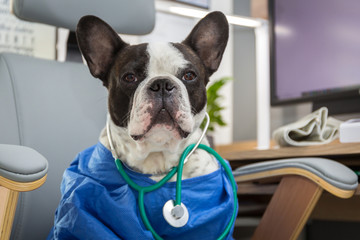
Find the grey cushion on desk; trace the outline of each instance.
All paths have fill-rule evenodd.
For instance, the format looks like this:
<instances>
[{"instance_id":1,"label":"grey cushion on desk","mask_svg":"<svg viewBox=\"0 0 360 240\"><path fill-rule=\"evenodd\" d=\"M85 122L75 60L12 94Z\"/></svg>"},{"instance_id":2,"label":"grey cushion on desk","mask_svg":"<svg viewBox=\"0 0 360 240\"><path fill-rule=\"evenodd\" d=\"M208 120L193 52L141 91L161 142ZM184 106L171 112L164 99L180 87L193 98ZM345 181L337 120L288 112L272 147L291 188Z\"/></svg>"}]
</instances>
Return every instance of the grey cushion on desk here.
<instances>
[{"instance_id":1,"label":"grey cushion on desk","mask_svg":"<svg viewBox=\"0 0 360 240\"><path fill-rule=\"evenodd\" d=\"M0 176L4 177L11 180L18 182L31 182L40 179L46 175L48 168L48 162L43 156L33 149L23 146L14 145L0 144Z\"/></svg>"},{"instance_id":2,"label":"grey cushion on desk","mask_svg":"<svg viewBox=\"0 0 360 240\"><path fill-rule=\"evenodd\" d=\"M339 127L342 122L334 118L328 116L328 110L326 107L322 107L314 112L302 118L295 122L281 127L275 130L273 134L273 137L277 143L281 146L305 146L325 144L330 142L339 137Z\"/></svg>"},{"instance_id":3,"label":"grey cushion on desk","mask_svg":"<svg viewBox=\"0 0 360 240\"><path fill-rule=\"evenodd\" d=\"M42 23L54 26L66 28L75 31L78 20L85 15L95 15L103 19L111 25L118 33L129 34L147 34L153 30L155 22L155 9L154 0L107 0L105 1L97 0L18 0L13 0L12 8L15 15L19 18L24 20Z\"/></svg>"},{"instance_id":4,"label":"grey cushion on desk","mask_svg":"<svg viewBox=\"0 0 360 240\"><path fill-rule=\"evenodd\" d=\"M107 92L101 81L92 77L87 67L80 63L62 63L18 55L0 53L0 143L21 145L30 147L41 153L49 161L49 166L47 180L43 186L31 192L21 193L11 239L23 239L32 240L45 239L53 224L55 210L60 198L60 185L63 172L79 152L97 143L100 132L105 125L107 110Z\"/></svg>"},{"instance_id":5,"label":"grey cushion on desk","mask_svg":"<svg viewBox=\"0 0 360 240\"><path fill-rule=\"evenodd\" d=\"M294 159L289 159L269 161L247 165L243 167L236 169L233 173L235 177L248 174L284 168L298 168L303 169L309 171L314 174L336 187L346 190L354 190L358 185L358 178L356 174L351 170L345 166L339 163L332 160L321 158L296 158Z\"/></svg>"}]
</instances>

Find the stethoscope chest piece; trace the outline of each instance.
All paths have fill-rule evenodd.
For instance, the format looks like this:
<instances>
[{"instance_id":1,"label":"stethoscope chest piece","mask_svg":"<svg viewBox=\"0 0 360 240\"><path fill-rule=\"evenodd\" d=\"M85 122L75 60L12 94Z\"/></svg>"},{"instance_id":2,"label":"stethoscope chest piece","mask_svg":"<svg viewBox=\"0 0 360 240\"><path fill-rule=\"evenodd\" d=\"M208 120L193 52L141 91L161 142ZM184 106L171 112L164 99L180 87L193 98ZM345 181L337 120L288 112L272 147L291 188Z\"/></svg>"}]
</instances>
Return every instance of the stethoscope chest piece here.
<instances>
[{"instance_id":1,"label":"stethoscope chest piece","mask_svg":"<svg viewBox=\"0 0 360 240\"><path fill-rule=\"evenodd\" d=\"M182 202L181 205L174 205L175 201L173 200L168 200L163 207L163 215L168 224L174 227L178 228L182 227L187 224L189 218L189 214L187 208Z\"/></svg>"}]
</instances>

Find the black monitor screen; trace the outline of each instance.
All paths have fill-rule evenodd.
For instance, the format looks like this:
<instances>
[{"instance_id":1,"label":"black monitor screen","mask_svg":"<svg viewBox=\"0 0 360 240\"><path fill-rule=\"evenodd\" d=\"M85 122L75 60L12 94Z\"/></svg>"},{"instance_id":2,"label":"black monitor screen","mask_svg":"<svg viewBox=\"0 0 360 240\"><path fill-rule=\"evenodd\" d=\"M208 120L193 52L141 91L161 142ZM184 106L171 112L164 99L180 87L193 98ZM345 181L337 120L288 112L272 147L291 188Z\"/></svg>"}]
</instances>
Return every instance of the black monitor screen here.
<instances>
[{"instance_id":1,"label":"black monitor screen","mask_svg":"<svg viewBox=\"0 0 360 240\"><path fill-rule=\"evenodd\" d=\"M344 96L349 92L357 94L360 87L360 0L269 0L271 31L271 71L272 105L303 101L311 101L315 99L333 96L339 97Z\"/></svg>"}]
</instances>

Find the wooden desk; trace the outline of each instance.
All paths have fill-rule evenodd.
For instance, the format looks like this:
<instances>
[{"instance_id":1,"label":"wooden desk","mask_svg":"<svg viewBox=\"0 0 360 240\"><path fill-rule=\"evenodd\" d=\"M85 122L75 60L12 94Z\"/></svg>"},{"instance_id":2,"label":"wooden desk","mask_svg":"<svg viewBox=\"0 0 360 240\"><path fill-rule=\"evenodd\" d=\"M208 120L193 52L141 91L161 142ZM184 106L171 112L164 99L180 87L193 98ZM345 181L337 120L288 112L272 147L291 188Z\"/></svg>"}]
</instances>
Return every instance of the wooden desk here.
<instances>
[{"instance_id":1,"label":"wooden desk","mask_svg":"<svg viewBox=\"0 0 360 240\"><path fill-rule=\"evenodd\" d=\"M280 148L275 146L273 141L269 150L256 150L256 142L252 141L235 143L228 145L217 146L216 150L221 156L229 161L233 169L247 164L261 161L299 157L323 157L335 160L355 170L360 170L360 143L341 143L335 140L331 143L324 145L304 147L288 147ZM337 220L356 221L360 221L360 187L354 196L349 199L340 199L328 194L324 193L320 199L318 204L313 211L312 218L317 219ZM255 198L261 195L271 195L275 190L277 186L276 182L268 182L257 184L250 183L248 184L242 184L238 186L238 192L243 199Z\"/></svg>"},{"instance_id":2,"label":"wooden desk","mask_svg":"<svg viewBox=\"0 0 360 240\"><path fill-rule=\"evenodd\" d=\"M331 143L317 146L299 147L287 147L279 148L272 142L270 150L256 150L256 141L241 142L225 145L217 146L216 151L224 158L230 161L231 167L236 167L255 162L278 159L301 157L323 157L335 160L342 163L347 166L352 167L360 167L360 143L341 143L336 140Z\"/></svg>"}]
</instances>

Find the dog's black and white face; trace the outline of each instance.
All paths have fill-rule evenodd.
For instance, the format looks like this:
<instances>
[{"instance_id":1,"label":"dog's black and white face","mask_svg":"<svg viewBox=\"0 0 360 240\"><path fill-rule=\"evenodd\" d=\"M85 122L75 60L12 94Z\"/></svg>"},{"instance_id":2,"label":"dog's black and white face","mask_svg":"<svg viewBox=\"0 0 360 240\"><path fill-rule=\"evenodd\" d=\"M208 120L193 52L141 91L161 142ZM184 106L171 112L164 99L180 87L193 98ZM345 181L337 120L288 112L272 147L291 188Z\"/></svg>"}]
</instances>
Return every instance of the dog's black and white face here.
<instances>
[{"instance_id":1,"label":"dog's black and white face","mask_svg":"<svg viewBox=\"0 0 360 240\"><path fill-rule=\"evenodd\" d=\"M125 144L129 149L117 149L128 164L144 172L160 172L165 169L151 170L144 169L144 161L153 155L162 155L165 162L167 158L177 158L188 144L196 142L197 131L204 117L206 106L206 86L212 73L216 71L220 63L228 38L228 24L224 15L219 12L212 12L198 23L187 38L181 43L154 43L131 45L125 43L111 27L95 16L85 16L80 20L76 31L80 48L93 76L102 80L104 85L109 90L108 104L113 130L118 136L113 136L118 147ZM125 150L131 152L126 154Z\"/></svg>"}]
</instances>

